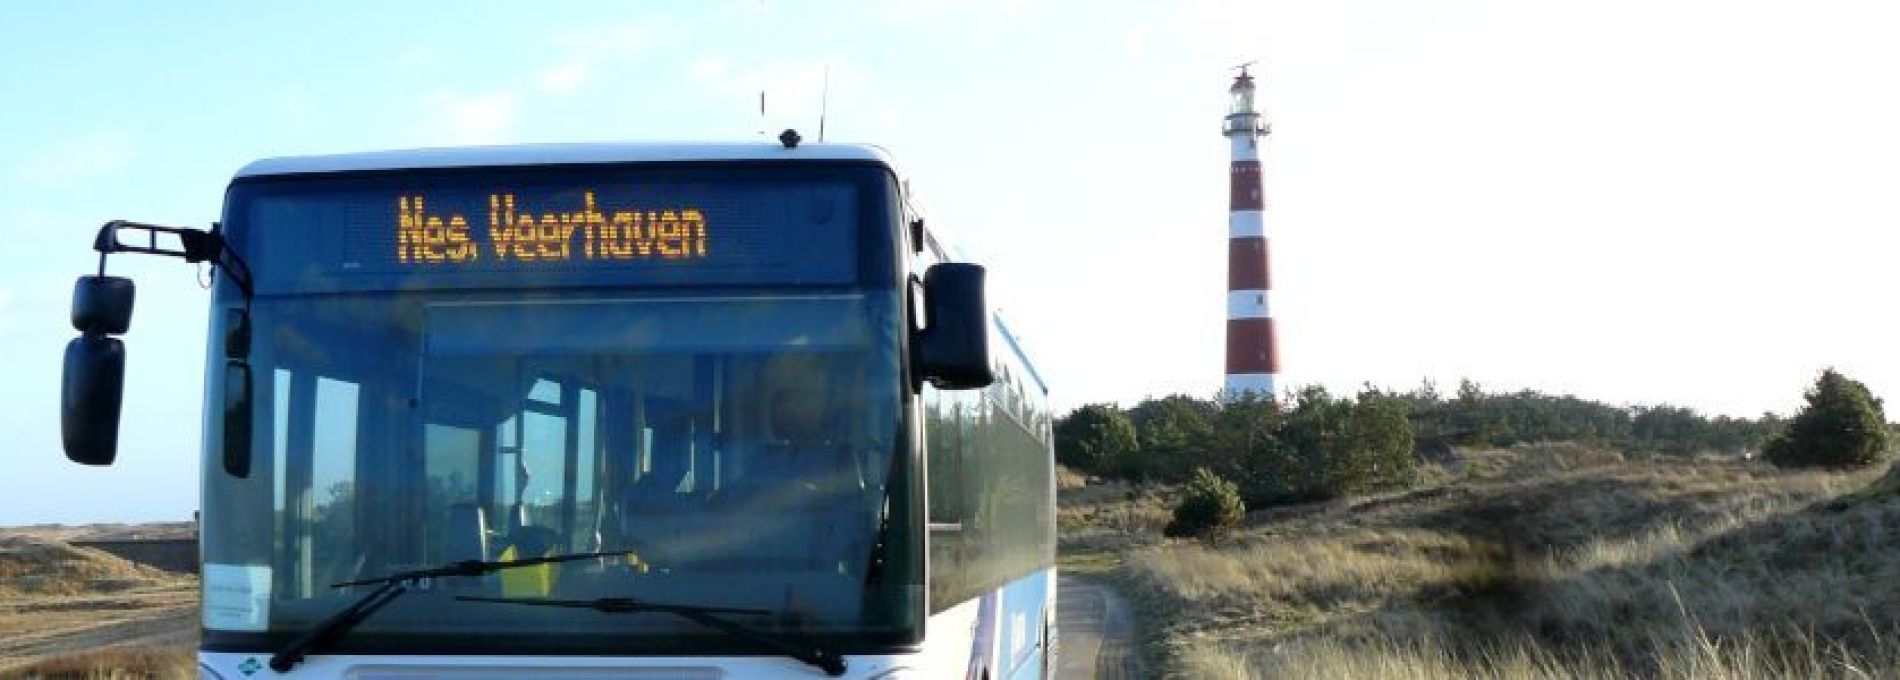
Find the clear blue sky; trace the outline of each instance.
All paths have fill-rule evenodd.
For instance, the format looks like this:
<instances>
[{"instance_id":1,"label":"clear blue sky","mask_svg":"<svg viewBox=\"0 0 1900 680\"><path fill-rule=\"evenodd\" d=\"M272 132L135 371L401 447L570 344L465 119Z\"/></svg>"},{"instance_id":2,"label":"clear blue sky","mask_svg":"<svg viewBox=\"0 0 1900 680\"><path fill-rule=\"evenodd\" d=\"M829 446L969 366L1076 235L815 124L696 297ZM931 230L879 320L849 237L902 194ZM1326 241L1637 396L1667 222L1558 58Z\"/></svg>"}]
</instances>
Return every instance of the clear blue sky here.
<instances>
[{"instance_id":1,"label":"clear blue sky","mask_svg":"<svg viewBox=\"0 0 1900 680\"><path fill-rule=\"evenodd\" d=\"M735 140L794 125L814 137L820 84L830 66L830 140L881 143L904 161L939 224L994 270L998 292L1064 405L1218 388L1224 307L1226 142L1217 134L1232 63L1258 57L1275 134L1266 155L1275 294L1287 383L1410 387L1426 377L1565 392L1617 402L1675 402L1718 413L1787 412L1820 367L1835 364L1887 395L1900 394L1894 318L1885 305L1900 218L1900 104L1892 84L1900 22L1892 2L1755 3L1617 0L1569 4L1490 1L1192 2L908 1L821 4L748 0L725 3L327 3L0 3L0 254L0 344L11 358L0 370L0 524L186 518L195 507L205 297L191 269L168 261L114 263L138 281L120 465L107 471L70 466L58 452L57 381L71 279L92 267L91 231L111 217L203 226L214 218L229 174L255 157L468 143L627 140ZM759 89L769 90L766 120L756 110Z\"/></svg>"}]
</instances>

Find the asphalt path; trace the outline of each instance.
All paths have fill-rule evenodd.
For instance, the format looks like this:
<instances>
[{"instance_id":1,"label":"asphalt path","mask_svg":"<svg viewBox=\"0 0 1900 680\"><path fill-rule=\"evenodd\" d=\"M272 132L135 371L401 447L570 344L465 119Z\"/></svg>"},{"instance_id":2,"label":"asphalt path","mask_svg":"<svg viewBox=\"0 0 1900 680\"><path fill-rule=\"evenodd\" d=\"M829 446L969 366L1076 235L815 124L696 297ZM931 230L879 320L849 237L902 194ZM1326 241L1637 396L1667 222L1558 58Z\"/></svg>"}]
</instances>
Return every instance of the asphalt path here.
<instances>
[{"instance_id":1,"label":"asphalt path","mask_svg":"<svg viewBox=\"0 0 1900 680\"><path fill-rule=\"evenodd\" d=\"M1061 575L1058 588L1059 633L1057 678L1061 680L1128 680L1141 677L1134 652L1134 625L1127 603L1110 588L1098 582Z\"/></svg>"}]
</instances>

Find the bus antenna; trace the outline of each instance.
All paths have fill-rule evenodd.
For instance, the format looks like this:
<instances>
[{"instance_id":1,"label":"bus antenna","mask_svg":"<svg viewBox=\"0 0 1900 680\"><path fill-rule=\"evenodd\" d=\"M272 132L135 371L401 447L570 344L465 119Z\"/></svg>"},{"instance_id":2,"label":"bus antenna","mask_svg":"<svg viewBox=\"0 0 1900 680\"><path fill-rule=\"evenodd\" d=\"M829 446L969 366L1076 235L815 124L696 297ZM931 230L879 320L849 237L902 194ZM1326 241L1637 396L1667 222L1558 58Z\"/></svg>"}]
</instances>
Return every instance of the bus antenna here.
<instances>
[{"instance_id":1,"label":"bus antenna","mask_svg":"<svg viewBox=\"0 0 1900 680\"><path fill-rule=\"evenodd\" d=\"M818 130L818 142L824 142L825 136L825 130L826 116L828 109L829 64L827 63L824 68L823 84L821 91L821 109Z\"/></svg>"}]
</instances>

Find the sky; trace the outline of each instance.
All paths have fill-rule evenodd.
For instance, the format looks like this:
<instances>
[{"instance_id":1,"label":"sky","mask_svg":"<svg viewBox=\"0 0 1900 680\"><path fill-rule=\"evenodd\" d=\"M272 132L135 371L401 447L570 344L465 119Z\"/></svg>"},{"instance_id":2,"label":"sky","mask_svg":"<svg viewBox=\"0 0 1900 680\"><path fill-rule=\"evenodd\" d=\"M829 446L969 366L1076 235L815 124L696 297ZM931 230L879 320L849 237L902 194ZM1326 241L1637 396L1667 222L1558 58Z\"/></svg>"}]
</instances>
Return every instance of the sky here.
<instances>
[{"instance_id":1,"label":"sky","mask_svg":"<svg viewBox=\"0 0 1900 680\"><path fill-rule=\"evenodd\" d=\"M1471 378L1494 390L1536 389L1623 404L1675 403L1718 414L1790 413L1821 368L1835 366L1885 396L1900 394L1895 315L1885 306L1900 227L1899 5L1883 1L1794 2L1413 0L1106 2L1017 0L802 3L743 0L701 3L0 3L0 255L0 434L0 524L185 519L196 507L206 295L193 268L157 258L116 257L111 270L138 281L118 465L82 469L59 454L58 381L72 279L97 267L91 234L109 218L203 226L217 218L223 188L240 165L261 157L444 145L645 140L764 140L790 126L813 138L827 81L827 141L877 143L894 154L923 198L930 222L992 271L992 290L1049 383L1056 407L1218 390L1223 368L1228 143L1219 134L1233 65L1253 59L1273 133L1263 154L1283 385L1402 388Z\"/></svg>"}]
</instances>

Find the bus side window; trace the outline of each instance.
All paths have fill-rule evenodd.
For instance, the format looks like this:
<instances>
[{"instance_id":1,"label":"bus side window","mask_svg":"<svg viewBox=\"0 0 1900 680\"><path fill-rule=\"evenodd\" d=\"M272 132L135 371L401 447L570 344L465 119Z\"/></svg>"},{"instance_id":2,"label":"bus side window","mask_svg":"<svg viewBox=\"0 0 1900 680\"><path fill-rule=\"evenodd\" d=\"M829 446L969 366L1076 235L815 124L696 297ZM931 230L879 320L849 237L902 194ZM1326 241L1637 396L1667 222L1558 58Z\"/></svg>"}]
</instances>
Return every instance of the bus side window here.
<instances>
[{"instance_id":1,"label":"bus side window","mask_svg":"<svg viewBox=\"0 0 1900 680\"><path fill-rule=\"evenodd\" d=\"M954 396L927 386L924 391L928 487L928 521L933 525L957 525L962 521L961 486L959 482L961 477L963 437L959 423L961 417L959 401ZM935 530L947 530L948 526L942 526Z\"/></svg>"},{"instance_id":2,"label":"bus side window","mask_svg":"<svg viewBox=\"0 0 1900 680\"><path fill-rule=\"evenodd\" d=\"M964 474L965 456L970 449L967 407L959 392L946 392L925 386L923 397L926 438L926 481L929 561L929 601L933 613L968 598L971 585L966 517Z\"/></svg>"}]
</instances>

